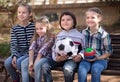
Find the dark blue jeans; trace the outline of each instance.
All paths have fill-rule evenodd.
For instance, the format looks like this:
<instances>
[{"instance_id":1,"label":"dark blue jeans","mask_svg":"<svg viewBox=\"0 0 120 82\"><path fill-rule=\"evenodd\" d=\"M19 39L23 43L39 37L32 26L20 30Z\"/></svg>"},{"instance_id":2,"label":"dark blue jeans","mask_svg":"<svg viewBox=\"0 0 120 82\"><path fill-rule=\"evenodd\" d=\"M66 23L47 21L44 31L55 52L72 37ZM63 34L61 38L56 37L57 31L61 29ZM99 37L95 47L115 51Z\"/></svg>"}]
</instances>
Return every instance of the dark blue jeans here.
<instances>
[{"instance_id":1,"label":"dark blue jeans","mask_svg":"<svg viewBox=\"0 0 120 82\"><path fill-rule=\"evenodd\" d=\"M12 79L16 81L17 80L19 79L19 73L17 72L16 71L14 67L12 65L12 55L6 59L4 65L6 69L10 75ZM21 53L17 55L18 59L17 57L17 67L20 72L21 72L21 63L24 59L28 57L28 54L21 54Z\"/></svg>"},{"instance_id":2,"label":"dark blue jeans","mask_svg":"<svg viewBox=\"0 0 120 82\"><path fill-rule=\"evenodd\" d=\"M62 67L63 69L63 71L65 82L73 82L74 78L74 72L77 67L77 63L72 60L68 60L63 62L57 62L52 59L48 59L48 63L44 63L42 66L43 73L44 79L45 82L53 82L52 75L51 74L51 70L54 68L58 67Z\"/></svg>"},{"instance_id":3,"label":"dark blue jeans","mask_svg":"<svg viewBox=\"0 0 120 82\"><path fill-rule=\"evenodd\" d=\"M87 82L87 74L90 70L91 74L91 82L100 82L100 78L101 74L102 71L107 68L107 66L108 60L97 60L93 62L89 62L85 60L82 60L79 65L78 72L78 81L81 82Z\"/></svg>"}]
</instances>

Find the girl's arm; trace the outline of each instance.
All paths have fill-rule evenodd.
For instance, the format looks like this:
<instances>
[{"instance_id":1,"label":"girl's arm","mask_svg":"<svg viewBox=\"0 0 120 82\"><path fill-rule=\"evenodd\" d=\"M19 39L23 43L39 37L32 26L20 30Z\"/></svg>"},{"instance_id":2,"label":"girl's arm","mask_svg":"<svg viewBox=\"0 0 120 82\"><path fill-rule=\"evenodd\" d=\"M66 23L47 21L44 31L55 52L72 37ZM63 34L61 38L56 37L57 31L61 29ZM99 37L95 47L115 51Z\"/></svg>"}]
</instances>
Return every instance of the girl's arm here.
<instances>
[{"instance_id":1,"label":"girl's arm","mask_svg":"<svg viewBox=\"0 0 120 82\"><path fill-rule=\"evenodd\" d=\"M97 60L105 59L109 58L111 54L110 53L106 53L100 56L95 57L97 58Z\"/></svg>"},{"instance_id":2,"label":"girl's arm","mask_svg":"<svg viewBox=\"0 0 120 82\"><path fill-rule=\"evenodd\" d=\"M49 49L51 49L54 43L54 38L52 38L46 43L45 43L39 51L39 53L38 51L39 55L45 56L49 55L45 53L47 53Z\"/></svg>"},{"instance_id":3,"label":"girl's arm","mask_svg":"<svg viewBox=\"0 0 120 82\"><path fill-rule=\"evenodd\" d=\"M12 58L16 57L17 59L17 48L18 50L17 38L16 34L14 30L14 27L12 27L11 34L11 48Z\"/></svg>"},{"instance_id":4,"label":"girl's arm","mask_svg":"<svg viewBox=\"0 0 120 82\"><path fill-rule=\"evenodd\" d=\"M35 41L33 41L29 49L29 69L28 67L29 71L32 71L33 69L33 63L34 55L35 45Z\"/></svg>"},{"instance_id":5,"label":"girl's arm","mask_svg":"<svg viewBox=\"0 0 120 82\"><path fill-rule=\"evenodd\" d=\"M29 65L33 65L34 51L33 50L29 50Z\"/></svg>"},{"instance_id":6,"label":"girl's arm","mask_svg":"<svg viewBox=\"0 0 120 82\"><path fill-rule=\"evenodd\" d=\"M16 70L17 68L16 64L17 60L17 56L18 52L17 54L18 49L17 38L16 34L14 30L14 27L12 27L11 34L11 43L10 44L11 48L12 60L12 65Z\"/></svg>"}]
</instances>

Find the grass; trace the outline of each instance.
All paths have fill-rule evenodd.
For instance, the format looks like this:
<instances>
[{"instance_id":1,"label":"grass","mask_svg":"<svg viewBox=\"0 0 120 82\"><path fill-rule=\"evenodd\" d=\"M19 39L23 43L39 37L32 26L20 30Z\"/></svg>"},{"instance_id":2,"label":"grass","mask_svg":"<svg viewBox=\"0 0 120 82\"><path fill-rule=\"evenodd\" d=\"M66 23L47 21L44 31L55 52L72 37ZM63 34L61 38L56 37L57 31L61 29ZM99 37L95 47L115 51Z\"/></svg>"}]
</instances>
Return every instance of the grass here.
<instances>
[{"instance_id":1,"label":"grass","mask_svg":"<svg viewBox=\"0 0 120 82\"><path fill-rule=\"evenodd\" d=\"M6 31L4 31L0 32L0 58L4 58L10 55L10 31L8 30Z\"/></svg>"},{"instance_id":2,"label":"grass","mask_svg":"<svg viewBox=\"0 0 120 82\"><path fill-rule=\"evenodd\" d=\"M10 44L8 43L0 43L0 55L3 59L4 58L10 55Z\"/></svg>"}]
</instances>

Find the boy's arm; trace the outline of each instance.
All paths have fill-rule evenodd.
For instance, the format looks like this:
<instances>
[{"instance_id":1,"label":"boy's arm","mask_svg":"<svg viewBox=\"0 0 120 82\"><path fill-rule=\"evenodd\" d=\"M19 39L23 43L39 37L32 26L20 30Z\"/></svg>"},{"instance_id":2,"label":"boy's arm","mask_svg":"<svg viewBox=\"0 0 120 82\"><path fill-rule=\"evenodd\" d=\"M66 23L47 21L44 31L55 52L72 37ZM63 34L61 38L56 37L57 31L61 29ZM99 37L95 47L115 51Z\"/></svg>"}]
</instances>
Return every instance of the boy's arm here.
<instances>
[{"instance_id":1,"label":"boy's arm","mask_svg":"<svg viewBox=\"0 0 120 82\"><path fill-rule=\"evenodd\" d=\"M82 40L82 44L81 42L82 49L79 53L80 56L81 54L81 56L84 60L84 50L86 47L85 42L85 38L83 34L82 38L83 36Z\"/></svg>"}]
</instances>

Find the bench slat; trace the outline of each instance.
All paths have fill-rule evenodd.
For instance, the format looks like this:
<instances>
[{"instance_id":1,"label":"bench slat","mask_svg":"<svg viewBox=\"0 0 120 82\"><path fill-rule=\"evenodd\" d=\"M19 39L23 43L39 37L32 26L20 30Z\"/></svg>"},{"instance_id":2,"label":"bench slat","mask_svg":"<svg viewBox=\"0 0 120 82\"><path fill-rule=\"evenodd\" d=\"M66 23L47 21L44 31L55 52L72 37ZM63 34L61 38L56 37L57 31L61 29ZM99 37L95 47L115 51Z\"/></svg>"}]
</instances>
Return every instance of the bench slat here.
<instances>
[{"instance_id":1,"label":"bench slat","mask_svg":"<svg viewBox=\"0 0 120 82\"><path fill-rule=\"evenodd\" d=\"M104 70L102 73L102 74L107 75L116 75L120 76L120 71L116 70Z\"/></svg>"},{"instance_id":2,"label":"bench slat","mask_svg":"<svg viewBox=\"0 0 120 82\"><path fill-rule=\"evenodd\" d=\"M112 45L112 47L115 51L115 49L119 49L120 51L120 45Z\"/></svg>"},{"instance_id":3,"label":"bench slat","mask_svg":"<svg viewBox=\"0 0 120 82\"><path fill-rule=\"evenodd\" d=\"M117 39L115 40L114 38L114 42L112 39L111 43L114 44L120 44L120 38L119 40Z\"/></svg>"},{"instance_id":4,"label":"bench slat","mask_svg":"<svg viewBox=\"0 0 120 82\"><path fill-rule=\"evenodd\" d=\"M114 54L109 57L111 58L120 58L120 54Z\"/></svg>"}]
</instances>

